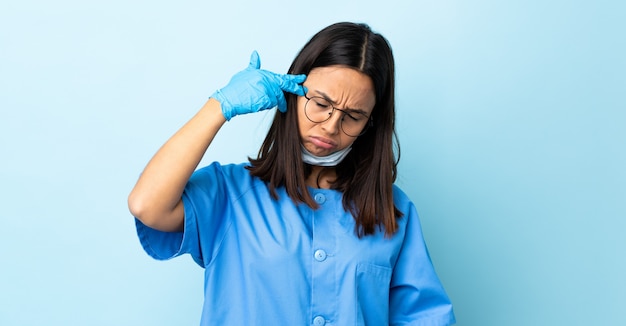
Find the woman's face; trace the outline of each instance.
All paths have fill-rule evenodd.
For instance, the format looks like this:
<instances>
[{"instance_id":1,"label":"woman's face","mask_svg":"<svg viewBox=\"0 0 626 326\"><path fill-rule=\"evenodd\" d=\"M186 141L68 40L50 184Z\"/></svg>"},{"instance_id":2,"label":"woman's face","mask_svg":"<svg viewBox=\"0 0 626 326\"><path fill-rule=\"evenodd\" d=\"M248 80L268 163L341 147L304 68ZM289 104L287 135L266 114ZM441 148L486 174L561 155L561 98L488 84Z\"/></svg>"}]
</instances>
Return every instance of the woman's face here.
<instances>
[{"instance_id":1,"label":"woman's face","mask_svg":"<svg viewBox=\"0 0 626 326\"><path fill-rule=\"evenodd\" d=\"M303 85L308 89L307 98L322 97L329 101L333 107L346 111L356 118L361 118L364 127L368 117L370 117L376 101L372 81L370 77L354 69L343 66L331 66L312 69ZM352 119L339 110L334 110L328 120L321 122L312 122L305 114L306 97L298 97L298 123L301 143L311 154L318 156L326 156L350 146L357 138L346 134L342 129L342 120ZM313 105L313 99L309 105Z\"/></svg>"}]
</instances>

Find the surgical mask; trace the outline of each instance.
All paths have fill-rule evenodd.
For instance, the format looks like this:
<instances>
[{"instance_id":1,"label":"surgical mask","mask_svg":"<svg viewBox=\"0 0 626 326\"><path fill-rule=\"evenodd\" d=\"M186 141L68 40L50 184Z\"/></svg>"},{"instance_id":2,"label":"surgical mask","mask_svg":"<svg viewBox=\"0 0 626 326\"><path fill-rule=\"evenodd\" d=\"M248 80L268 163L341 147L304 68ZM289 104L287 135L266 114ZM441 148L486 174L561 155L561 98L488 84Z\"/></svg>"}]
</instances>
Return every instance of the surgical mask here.
<instances>
[{"instance_id":1,"label":"surgical mask","mask_svg":"<svg viewBox=\"0 0 626 326\"><path fill-rule=\"evenodd\" d=\"M351 146L333 153L327 156L320 157L312 154L301 145L302 157L304 162L312 165L328 167L329 166L335 166L339 164L347 155L351 151Z\"/></svg>"}]
</instances>

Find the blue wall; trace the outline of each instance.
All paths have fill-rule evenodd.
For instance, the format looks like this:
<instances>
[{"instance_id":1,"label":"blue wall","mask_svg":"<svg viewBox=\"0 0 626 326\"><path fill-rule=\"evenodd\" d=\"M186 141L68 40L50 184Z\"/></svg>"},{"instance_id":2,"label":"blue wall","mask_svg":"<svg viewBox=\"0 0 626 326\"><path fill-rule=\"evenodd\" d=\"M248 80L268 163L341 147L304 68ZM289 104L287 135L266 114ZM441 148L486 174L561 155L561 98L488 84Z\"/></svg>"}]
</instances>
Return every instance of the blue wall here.
<instances>
[{"instance_id":1,"label":"blue wall","mask_svg":"<svg viewBox=\"0 0 626 326\"><path fill-rule=\"evenodd\" d=\"M202 271L187 256L167 262L152 261L140 249L125 198L144 165L161 144L201 106L208 95L246 65L250 51L259 50L265 68L284 72L297 51L312 34L329 23L341 20L364 21L387 36L395 50L397 69L398 130L403 151L398 184L416 201L433 261L455 305L459 325L626 325L623 309L626 304L626 130L626 70L625 5L618 1L409 1L320 1L210 2L114 1L99 3L27 0L0 5L0 257L0 325L197 325L202 301ZM234 118L219 135L203 161L239 162L256 153L272 113Z\"/></svg>"}]
</instances>

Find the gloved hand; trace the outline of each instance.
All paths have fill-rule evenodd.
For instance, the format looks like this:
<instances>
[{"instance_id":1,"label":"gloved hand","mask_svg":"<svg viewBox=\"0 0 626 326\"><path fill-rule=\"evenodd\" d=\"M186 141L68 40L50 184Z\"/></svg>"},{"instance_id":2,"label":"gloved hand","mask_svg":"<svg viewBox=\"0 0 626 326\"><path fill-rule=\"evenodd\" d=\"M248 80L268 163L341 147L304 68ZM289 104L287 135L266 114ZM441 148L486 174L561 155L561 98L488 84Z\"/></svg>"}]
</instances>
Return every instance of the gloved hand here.
<instances>
[{"instance_id":1,"label":"gloved hand","mask_svg":"<svg viewBox=\"0 0 626 326\"><path fill-rule=\"evenodd\" d=\"M249 66L244 70L234 75L228 84L224 87L216 91L211 97L220 102L224 117L228 120L237 115L256 112L273 108L277 106L281 112L286 112L287 108L286 102L283 91L293 93L297 95L304 96L305 92L304 86L300 85L306 79L306 75L277 74L269 71L260 69L261 64L258 53L254 51L251 56Z\"/></svg>"}]
</instances>

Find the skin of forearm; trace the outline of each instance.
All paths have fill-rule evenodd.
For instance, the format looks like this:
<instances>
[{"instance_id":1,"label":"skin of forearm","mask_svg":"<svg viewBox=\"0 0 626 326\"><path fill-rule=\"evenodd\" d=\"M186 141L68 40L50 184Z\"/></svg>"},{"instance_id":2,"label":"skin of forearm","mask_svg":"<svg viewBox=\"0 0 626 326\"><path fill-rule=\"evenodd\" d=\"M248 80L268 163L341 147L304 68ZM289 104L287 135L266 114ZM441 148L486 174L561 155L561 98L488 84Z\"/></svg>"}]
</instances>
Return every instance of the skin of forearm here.
<instances>
[{"instance_id":1,"label":"skin of forearm","mask_svg":"<svg viewBox=\"0 0 626 326\"><path fill-rule=\"evenodd\" d=\"M182 229L184 214L181 200L183 189L217 133L226 121L222 113L219 102L211 98L203 106L194 117L190 120L180 129L162 146L148 163L130 194L128 198L128 203L131 213L145 224L163 231L173 231Z\"/></svg>"}]
</instances>

